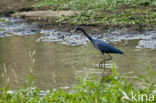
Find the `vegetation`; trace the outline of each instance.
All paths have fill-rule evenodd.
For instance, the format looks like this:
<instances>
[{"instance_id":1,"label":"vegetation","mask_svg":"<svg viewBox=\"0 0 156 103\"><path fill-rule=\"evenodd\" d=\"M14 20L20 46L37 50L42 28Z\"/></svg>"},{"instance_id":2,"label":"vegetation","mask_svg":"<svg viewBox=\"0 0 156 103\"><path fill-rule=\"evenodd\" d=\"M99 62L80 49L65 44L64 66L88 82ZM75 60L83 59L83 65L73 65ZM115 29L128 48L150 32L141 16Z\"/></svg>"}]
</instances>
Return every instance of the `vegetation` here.
<instances>
[{"instance_id":1,"label":"vegetation","mask_svg":"<svg viewBox=\"0 0 156 103\"><path fill-rule=\"evenodd\" d=\"M6 22L10 22L5 19L0 19L0 23Z\"/></svg>"},{"instance_id":2,"label":"vegetation","mask_svg":"<svg viewBox=\"0 0 156 103\"><path fill-rule=\"evenodd\" d=\"M28 79L29 83L25 89L18 89L12 93L8 93L9 87L3 88L5 89L0 88L0 102L3 103L54 103L103 103L123 103L121 102L128 103L136 103L136 101L132 99L132 92L137 95L136 97L137 101L138 101L141 102L141 98L140 101L139 101L137 97L143 95L153 94L153 98L156 98L156 96L153 92L154 88L154 83L150 82L150 79L153 74L153 72L151 75L151 71L149 67L148 70L148 74L144 76L143 75L139 76L138 77L143 80L145 80L144 84L145 84L146 88L142 89L138 88L135 88L129 83L125 80L124 76L119 77L116 70L114 65L113 70L113 76L105 77L101 80L91 79L93 80L84 80L80 79L80 84L78 84L74 86L68 91L64 92L62 88L57 89L50 89L46 94L41 96L41 92L44 92L39 89L34 87L33 84L34 78L32 78L31 74L30 74ZM154 99L148 97L143 97L143 99L144 103L153 103Z\"/></svg>"},{"instance_id":3,"label":"vegetation","mask_svg":"<svg viewBox=\"0 0 156 103\"><path fill-rule=\"evenodd\" d=\"M40 1L33 6L49 6L52 8L50 9L57 10L70 10L68 9L73 10L110 10L118 8L116 7L125 6L131 6L135 7L140 6L156 6L156 2L153 0L84 0L86 1L82 0L37 0Z\"/></svg>"},{"instance_id":4,"label":"vegetation","mask_svg":"<svg viewBox=\"0 0 156 103\"><path fill-rule=\"evenodd\" d=\"M156 2L155 0L40 0L33 6L36 7L40 7L44 6L48 7L53 10L68 10L79 11L79 13L74 15L75 16L63 16L60 18L58 18L58 22L62 22L79 24L88 23L86 24L102 23L106 25L149 25L156 26Z\"/></svg>"}]
</instances>

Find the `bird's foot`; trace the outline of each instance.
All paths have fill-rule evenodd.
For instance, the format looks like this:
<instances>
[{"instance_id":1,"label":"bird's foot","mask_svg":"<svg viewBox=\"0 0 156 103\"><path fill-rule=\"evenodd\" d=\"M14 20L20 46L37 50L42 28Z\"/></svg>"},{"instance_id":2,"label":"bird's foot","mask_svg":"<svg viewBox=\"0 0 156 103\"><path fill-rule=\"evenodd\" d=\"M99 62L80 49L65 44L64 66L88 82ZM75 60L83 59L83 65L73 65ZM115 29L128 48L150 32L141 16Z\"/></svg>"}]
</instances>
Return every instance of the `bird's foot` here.
<instances>
[{"instance_id":1,"label":"bird's foot","mask_svg":"<svg viewBox=\"0 0 156 103\"><path fill-rule=\"evenodd\" d=\"M104 69L105 71L105 63L101 62L100 61L99 66L100 69Z\"/></svg>"}]
</instances>

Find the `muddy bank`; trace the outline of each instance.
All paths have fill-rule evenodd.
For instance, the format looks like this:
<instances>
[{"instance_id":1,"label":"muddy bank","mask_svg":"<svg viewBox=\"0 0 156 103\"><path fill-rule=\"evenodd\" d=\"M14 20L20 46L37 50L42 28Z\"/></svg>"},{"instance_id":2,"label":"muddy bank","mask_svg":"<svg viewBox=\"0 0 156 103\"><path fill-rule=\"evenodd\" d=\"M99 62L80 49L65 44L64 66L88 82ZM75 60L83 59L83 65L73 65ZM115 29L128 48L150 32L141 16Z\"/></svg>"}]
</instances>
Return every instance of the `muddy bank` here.
<instances>
[{"instance_id":1,"label":"muddy bank","mask_svg":"<svg viewBox=\"0 0 156 103\"><path fill-rule=\"evenodd\" d=\"M60 31L67 32L71 31L73 29L77 26L81 26L88 32L92 34L99 34L104 33L108 31L113 31L116 29L120 29L125 32L140 32L149 31L154 29L154 26L149 24L147 25L133 24L135 25L109 25L101 23L85 24L73 24L65 22L60 22L58 23L55 18L55 17L59 17L62 15L71 15L75 14L75 12L69 11L48 11L48 8L34 8L30 7L35 3L31 0L0 0L0 15L3 16L12 16L18 18L22 18L26 20L26 22L33 24L37 24L39 28L44 29L56 29Z\"/></svg>"},{"instance_id":2,"label":"muddy bank","mask_svg":"<svg viewBox=\"0 0 156 103\"><path fill-rule=\"evenodd\" d=\"M154 30L154 26L152 25L138 25L140 24L136 25L107 25L102 23L92 24L79 24L63 23L65 22L59 23L54 20L56 19L52 19L50 22L48 19L36 19L24 18L27 22L32 23L37 23L39 27L39 28L44 29L54 29L65 32L69 32L75 28L76 26L80 26L86 30L87 32L93 34L91 35L105 33L108 31L113 31L117 29L120 29L121 31L133 33L144 33L146 31L150 31Z\"/></svg>"},{"instance_id":3,"label":"muddy bank","mask_svg":"<svg viewBox=\"0 0 156 103\"><path fill-rule=\"evenodd\" d=\"M29 11L34 9L30 6L34 3L32 0L0 0L0 16L9 16L15 12L20 11Z\"/></svg>"},{"instance_id":4,"label":"muddy bank","mask_svg":"<svg viewBox=\"0 0 156 103\"><path fill-rule=\"evenodd\" d=\"M154 25L146 24L148 25L138 24L125 24L115 25L100 23L94 23L90 24L82 23L78 24L74 23L69 23L65 21L64 22L60 22L56 19L59 17L64 16L78 15L79 13L80 12L68 11L60 11L42 10L38 10L34 11L22 12L17 12L11 15L12 17L21 18L25 19L27 22L32 23L37 23L40 28L43 29L56 29L60 31L67 32L68 32L73 29L77 26L81 26L82 27L90 33L95 34L105 33L105 32L109 30L110 31L117 29L121 29L122 31L129 32L137 32L141 33L146 31L150 31L154 29Z\"/></svg>"}]
</instances>

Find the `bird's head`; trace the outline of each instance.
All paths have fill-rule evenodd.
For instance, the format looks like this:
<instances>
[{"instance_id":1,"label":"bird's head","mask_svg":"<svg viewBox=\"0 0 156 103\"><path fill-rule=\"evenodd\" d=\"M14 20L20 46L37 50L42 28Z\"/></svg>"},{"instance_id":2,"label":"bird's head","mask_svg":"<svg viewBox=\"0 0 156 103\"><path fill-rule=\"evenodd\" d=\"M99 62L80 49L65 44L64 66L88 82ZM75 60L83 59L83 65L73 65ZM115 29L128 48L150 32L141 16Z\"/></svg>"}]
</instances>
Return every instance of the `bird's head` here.
<instances>
[{"instance_id":1,"label":"bird's head","mask_svg":"<svg viewBox=\"0 0 156 103\"><path fill-rule=\"evenodd\" d=\"M71 32L70 36L74 33L78 31L78 30L82 30L82 28L78 26L73 30L75 31Z\"/></svg>"},{"instance_id":2,"label":"bird's head","mask_svg":"<svg viewBox=\"0 0 156 103\"><path fill-rule=\"evenodd\" d=\"M79 30L82 30L82 28L78 26L77 26L74 31L75 32Z\"/></svg>"}]
</instances>

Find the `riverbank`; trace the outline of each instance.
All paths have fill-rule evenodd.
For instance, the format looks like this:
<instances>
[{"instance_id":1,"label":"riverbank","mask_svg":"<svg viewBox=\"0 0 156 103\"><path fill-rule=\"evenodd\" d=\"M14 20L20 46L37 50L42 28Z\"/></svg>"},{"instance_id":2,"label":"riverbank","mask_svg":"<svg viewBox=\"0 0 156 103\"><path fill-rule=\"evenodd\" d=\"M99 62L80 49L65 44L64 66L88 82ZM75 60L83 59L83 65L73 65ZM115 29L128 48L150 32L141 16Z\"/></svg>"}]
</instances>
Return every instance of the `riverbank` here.
<instances>
[{"instance_id":1,"label":"riverbank","mask_svg":"<svg viewBox=\"0 0 156 103\"><path fill-rule=\"evenodd\" d=\"M35 3L30 0L0 0L0 16L10 16L12 14L16 12L29 11L34 9L30 6L34 4Z\"/></svg>"},{"instance_id":2,"label":"riverbank","mask_svg":"<svg viewBox=\"0 0 156 103\"><path fill-rule=\"evenodd\" d=\"M128 32L133 31L141 32L148 31L155 29L156 26L155 21L156 15L155 10L156 12L156 7L153 1L147 2L137 2L136 5L133 5L133 2L129 4L124 4L124 2L121 2L121 5L117 5L120 3L116 3L117 6L112 6L114 7L105 8L109 6L108 5L103 5L103 6L96 4L98 5L87 6L92 4L94 4L89 1L83 2L89 5L87 5L86 9L85 6L81 4L81 2L77 4L77 6L75 6L76 4L72 3L72 4L67 3L66 7L64 5L66 2L61 1L52 5L52 1L43 1L36 3L35 3L31 1L13 0L10 2L9 0L3 1L0 6L1 8L0 14L4 16L8 16L19 17L23 18L32 24L33 22L38 23L39 28L50 29L59 29L59 30L68 32L76 26L82 26L88 31L91 33L102 33L108 30L113 30L117 28ZM60 15L62 16L58 15L58 11L63 13ZM11 2L15 2L13 6ZM61 2L61 6L57 4ZM33 12L36 11L37 15ZM115 5L114 3L111 5ZM50 10L50 14L48 11ZM67 11L64 13L62 12Z\"/></svg>"}]
</instances>

